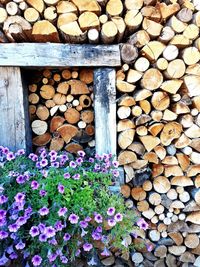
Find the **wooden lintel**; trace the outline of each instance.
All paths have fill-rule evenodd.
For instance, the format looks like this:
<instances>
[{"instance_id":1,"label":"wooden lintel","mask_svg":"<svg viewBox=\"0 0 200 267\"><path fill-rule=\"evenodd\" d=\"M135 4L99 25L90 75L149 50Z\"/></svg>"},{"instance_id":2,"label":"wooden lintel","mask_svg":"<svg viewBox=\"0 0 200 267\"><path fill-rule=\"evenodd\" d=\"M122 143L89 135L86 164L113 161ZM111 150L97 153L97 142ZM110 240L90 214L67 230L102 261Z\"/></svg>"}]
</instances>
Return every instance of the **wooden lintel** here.
<instances>
[{"instance_id":1,"label":"wooden lintel","mask_svg":"<svg viewBox=\"0 0 200 267\"><path fill-rule=\"evenodd\" d=\"M97 67L115 67L121 65L120 52L119 45L73 45L69 44L37 43L11 43L7 44L0 44L0 66L4 66L35 67L72 67L76 66Z\"/></svg>"}]
</instances>

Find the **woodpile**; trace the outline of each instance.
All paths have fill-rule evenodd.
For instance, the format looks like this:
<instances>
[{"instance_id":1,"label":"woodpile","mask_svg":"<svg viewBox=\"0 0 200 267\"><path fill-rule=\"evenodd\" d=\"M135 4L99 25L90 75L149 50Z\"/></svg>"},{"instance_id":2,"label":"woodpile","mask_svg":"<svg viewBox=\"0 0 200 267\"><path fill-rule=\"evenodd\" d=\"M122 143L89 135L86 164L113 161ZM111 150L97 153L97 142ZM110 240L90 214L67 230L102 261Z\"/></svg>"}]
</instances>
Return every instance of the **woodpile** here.
<instances>
[{"instance_id":1,"label":"woodpile","mask_svg":"<svg viewBox=\"0 0 200 267\"><path fill-rule=\"evenodd\" d=\"M117 71L117 80L116 84L118 92L117 109L118 121L117 125L118 139L118 158L120 165L124 167L125 179L126 184L121 186L121 191L126 199L127 207L131 208L136 207L140 214L149 224L148 230L139 232L135 241L136 245L146 238L151 244L151 253L146 249L140 249L132 255L132 260L136 266L200 266L200 246L199 242L200 220L200 101L200 64L199 27L200 9L194 1L184 1L131 1L141 3L140 9L127 11L135 14L134 19L130 21L133 33L121 47L121 54L123 62L122 68ZM129 17L126 13L125 21Z\"/></svg>"},{"instance_id":2,"label":"woodpile","mask_svg":"<svg viewBox=\"0 0 200 267\"><path fill-rule=\"evenodd\" d=\"M64 149L72 153L75 153L79 150L90 148L92 150L95 145L94 136L94 122L93 99L93 70L89 69L79 69L74 69L54 70L46 69L39 73L35 74L31 78L32 83L28 85L29 91L29 110L33 135L33 145L37 147L41 147L45 146L52 150L58 151Z\"/></svg>"}]
</instances>

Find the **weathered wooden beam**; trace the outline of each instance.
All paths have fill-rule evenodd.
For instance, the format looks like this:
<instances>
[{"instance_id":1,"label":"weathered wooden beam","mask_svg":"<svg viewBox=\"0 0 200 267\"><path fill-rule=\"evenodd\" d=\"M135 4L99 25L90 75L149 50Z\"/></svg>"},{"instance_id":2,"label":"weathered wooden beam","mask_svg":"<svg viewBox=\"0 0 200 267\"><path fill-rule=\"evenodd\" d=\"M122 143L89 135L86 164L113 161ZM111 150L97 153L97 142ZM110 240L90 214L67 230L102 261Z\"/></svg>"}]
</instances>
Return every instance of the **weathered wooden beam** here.
<instances>
[{"instance_id":1,"label":"weathered wooden beam","mask_svg":"<svg viewBox=\"0 0 200 267\"><path fill-rule=\"evenodd\" d=\"M15 151L22 148L29 152L31 149L31 141L29 121L28 110L28 101L26 98L26 92L23 88L22 83L20 68L16 67L0 67L0 145L6 146Z\"/></svg>"},{"instance_id":2,"label":"weathered wooden beam","mask_svg":"<svg viewBox=\"0 0 200 267\"><path fill-rule=\"evenodd\" d=\"M38 43L12 43L8 44L0 44L0 66L9 66L32 67L70 67L75 66L98 67L103 66L112 67L121 66L120 52L119 45L72 45L68 44Z\"/></svg>"},{"instance_id":3,"label":"weathered wooden beam","mask_svg":"<svg viewBox=\"0 0 200 267\"><path fill-rule=\"evenodd\" d=\"M94 70L94 99L95 121L95 130L96 148L96 152L101 155L104 153L111 153L116 156L116 93L115 80L116 74L115 69L111 68L99 68Z\"/></svg>"}]
</instances>

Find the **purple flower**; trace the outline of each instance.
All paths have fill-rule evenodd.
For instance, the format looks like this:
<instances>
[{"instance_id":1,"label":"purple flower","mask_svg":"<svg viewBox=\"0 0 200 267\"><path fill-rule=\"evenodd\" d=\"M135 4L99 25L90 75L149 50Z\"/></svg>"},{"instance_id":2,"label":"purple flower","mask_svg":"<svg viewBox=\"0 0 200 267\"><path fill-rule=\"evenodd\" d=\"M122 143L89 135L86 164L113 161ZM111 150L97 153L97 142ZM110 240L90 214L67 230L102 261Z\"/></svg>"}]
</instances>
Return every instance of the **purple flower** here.
<instances>
[{"instance_id":1,"label":"purple flower","mask_svg":"<svg viewBox=\"0 0 200 267\"><path fill-rule=\"evenodd\" d=\"M81 228L87 228L88 224L86 221L80 221L79 224Z\"/></svg>"},{"instance_id":2,"label":"purple flower","mask_svg":"<svg viewBox=\"0 0 200 267\"><path fill-rule=\"evenodd\" d=\"M121 222L123 219L123 215L121 213L117 213L114 217L115 221L117 222Z\"/></svg>"},{"instance_id":3,"label":"purple flower","mask_svg":"<svg viewBox=\"0 0 200 267\"><path fill-rule=\"evenodd\" d=\"M59 162L53 162L52 161L51 166L55 168L59 168L60 165Z\"/></svg>"},{"instance_id":4,"label":"purple flower","mask_svg":"<svg viewBox=\"0 0 200 267\"><path fill-rule=\"evenodd\" d=\"M48 164L48 160L44 158L40 161L40 166L42 167L46 167Z\"/></svg>"},{"instance_id":5,"label":"purple flower","mask_svg":"<svg viewBox=\"0 0 200 267\"><path fill-rule=\"evenodd\" d=\"M101 215L100 214L96 214L94 218L94 220L98 223L102 223L103 221L103 219Z\"/></svg>"},{"instance_id":6,"label":"purple flower","mask_svg":"<svg viewBox=\"0 0 200 267\"><path fill-rule=\"evenodd\" d=\"M31 154L27 157L30 159L34 162L36 162L38 160L38 156L35 154L33 153L29 153Z\"/></svg>"},{"instance_id":7,"label":"purple flower","mask_svg":"<svg viewBox=\"0 0 200 267\"><path fill-rule=\"evenodd\" d=\"M39 235L39 238L40 242L46 242L47 240L47 235L44 233L43 233Z\"/></svg>"},{"instance_id":8,"label":"purple flower","mask_svg":"<svg viewBox=\"0 0 200 267\"><path fill-rule=\"evenodd\" d=\"M10 161L16 158L15 157L15 156L13 152L9 152L6 157L7 160Z\"/></svg>"},{"instance_id":9,"label":"purple flower","mask_svg":"<svg viewBox=\"0 0 200 267\"><path fill-rule=\"evenodd\" d=\"M82 232L81 230L81 237L85 236L88 232L83 229L85 228L81 228Z\"/></svg>"},{"instance_id":10,"label":"purple flower","mask_svg":"<svg viewBox=\"0 0 200 267\"><path fill-rule=\"evenodd\" d=\"M54 237L56 232L55 233L55 229L51 226L47 227L46 228L46 232L47 238L49 238Z\"/></svg>"},{"instance_id":11,"label":"purple flower","mask_svg":"<svg viewBox=\"0 0 200 267\"><path fill-rule=\"evenodd\" d=\"M16 222L16 223L20 226L24 225L27 221L26 217L22 216L18 218Z\"/></svg>"},{"instance_id":12,"label":"purple flower","mask_svg":"<svg viewBox=\"0 0 200 267\"><path fill-rule=\"evenodd\" d=\"M38 227L40 232L43 233L47 230L46 229L45 224L41 223L38 225Z\"/></svg>"},{"instance_id":13,"label":"purple flower","mask_svg":"<svg viewBox=\"0 0 200 267\"><path fill-rule=\"evenodd\" d=\"M142 218L140 218L137 223L137 224L141 229L146 230L148 229L148 223Z\"/></svg>"},{"instance_id":14,"label":"purple flower","mask_svg":"<svg viewBox=\"0 0 200 267\"><path fill-rule=\"evenodd\" d=\"M77 166L75 162L74 161L70 161L69 166L73 168L76 168Z\"/></svg>"},{"instance_id":15,"label":"purple flower","mask_svg":"<svg viewBox=\"0 0 200 267\"><path fill-rule=\"evenodd\" d=\"M40 190L39 195L42 197L46 196L47 194L46 190Z\"/></svg>"},{"instance_id":16,"label":"purple flower","mask_svg":"<svg viewBox=\"0 0 200 267\"><path fill-rule=\"evenodd\" d=\"M19 258L18 257L18 255L14 252L10 254L9 258L12 260Z\"/></svg>"},{"instance_id":17,"label":"purple flower","mask_svg":"<svg viewBox=\"0 0 200 267\"><path fill-rule=\"evenodd\" d=\"M10 232L17 232L19 228L19 225L15 223L10 225L9 224L8 228Z\"/></svg>"},{"instance_id":18,"label":"purple flower","mask_svg":"<svg viewBox=\"0 0 200 267\"><path fill-rule=\"evenodd\" d=\"M56 260L57 256L57 254L56 253L52 254L50 253L48 256L49 262L54 262Z\"/></svg>"},{"instance_id":19,"label":"purple flower","mask_svg":"<svg viewBox=\"0 0 200 267\"><path fill-rule=\"evenodd\" d=\"M55 246L57 245L57 242L55 238L54 238L50 240L49 239L48 243Z\"/></svg>"},{"instance_id":20,"label":"purple flower","mask_svg":"<svg viewBox=\"0 0 200 267\"><path fill-rule=\"evenodd\" d=\"M6 251L9 255L10 254L14 252L13 245L9 245L11 246L7 247Z\"/></svg>"},{"instance_id":21,"label":"purple flower","mask_svg":"<svg viewBox=\"0 0 200 267\"><path fill-rule=\"evenodd\" d=\"M8 197L4 196L6 195L1 195L0 198L0 204L3 204L7 202L8 201Z\"/></svg>"},{"instance_id":22,"label":"purple flower","mask_svg":"<svg viewBox=\"0 0 200 267\"><path fill-rule=\"evenodd\" d=\"M97 232L102 233L102 227L100 226L99 225L96 229Z\"/></svg>"},{"instance_id":23,"label":"purple flower","mask_svg":"<svg viewBox=\"0 0 200 267\"><path fill-rule=\"evenodd\" d=\"M97 171L101 169L101 168L99 164L95 164L94 169L95 170Z\"/></svg>"},{"instance_id":24,"label":"purple flower","mask_svg":"<svg viewBox=\"0 0 200 267\"><path fill-rule=\"evenodd\" d=\"M65 227L64 226L61 221L57 221L54 226L57 232L58 231L63 231L61 230Z\"/></svg>"},{"instance_id":25,"label":"purple flower","mask_svg":"<svg viewBox=\"0 0 200 267\"><path fill-rule=\"evenodd\" d=\"M60 259L63 264L67 264L68 262L68 258L65 256L61 256Z\"/></svg>"},{"instance_id":26,"label":"purple flower","mask_svg":"<svg viewBox=\"0 0 200 267\"><path fill-rule=\"evenodd\" d=\"M113 219L108 219L108 225L112 227L114 227L116 225L116 221Z\"/></svg>"},{"instance_id":27,"label":"purple flower","mask_svg":"<svg viewBox=\"0 0 200 267\"><path fill-rule=\"evenodd\" d=\"M91 250L93 247L93 245L89 243L85 243L83 246L83 250L87 252Z\"/></svg>"},{"instance_id":28,"label":"purple flower","mask_svg":"<svg viewBox=\"0 0 200 267\"><path fill-rule=\"evenodd\" d=\"M77 224L79 219L79 218L80 217L75 214L71 214L68 219L69 220L71 224Z\"/></svg>"},{"instance_id":29,"label":"purple flower","mask_svg":"<svg viewBox=\"0 0 200 267\"><path fill-rule=\"evenodd\" d=\"M109 249L105 247L101 254L102 256L106 256L106 257L111 255L109 250L107 250Z\"/></svg>"},{"instance_id":30,"label":"purple flower","mask_svg":"<svg viewBox=\"0 0 200 267\"><path fill-rule=\"evenodd\" d=\"M32 190L37 190L39 187L39 183L38 182L34 180L34 181L31 182L31 186Z\"/></svg>"},{"instance_id":31,"label":"purple flower","mask_svg":"<svg viewBox=\"0 0 200 267\"><path fill-rule=\"evenodd\" d=\"M40 154L40 157L45 158L47 157L47 153L45 149L43 149Z\"/></svg>"},{"instance_id":32,"label":"purple flower","mask_svg":"<svg viewBox=\"0 0 200 267\"><path fill-rule=\"evenodd\" d=\"M61 184L59 184L57 188L58 188L59 193L63 194L64 193L65 187Z\"/></svg>"},{"instance_id":33,"label":"purple flower","mask_svg":"<svg viewBox=\"0 0 200 267\"><path fill-rule=\"evenodd\" d=\"M94 161L94 159L90 157L88 161L91 163L95 162Z\"/></svg>"},{"instance_id":34,"label":"purple flower","mask_svg":"<svg viewBox=\"0 0 200 267\"><path fill-rule=\"evenodd\" d=\"M33 266L40 266L42 262L42 258L38 255L35 255L32 259Z\"/></svg>"},{"instance_id":35,"label":"purple flower","mask_svg":"<svg viewBox=\"0 0 200 267\"><path fill-rule=\"evenodd\" d=\"M113 216L115 213L115 208L113 207L109 207L107 211L107 213L109 216Z\"/></svg>"},{"instance_id":36,"label":"purple flower","mask_svg":"<svg viewBox=\"0 0 200 267\"><path fill-rule=\"evenodd\" d=\"M79 180L80 178L80 174L76 174L71 177L75 180Z\"/></svg>"},{"instance_id":37,"label":"purple flower","mask_svg":"<svg viewBox=\"0 0 200 267\"><path fill-rule=\"evenodd\" d=\"M113 166L116 168L118 168L119 164L119 162L117 161L112 161Z\"/></svg>"},{"instance_id":38,"label":"purple flower","mask_svg":"<svg viewBox=\"0 0 200 267\"><path fill-rule=\"evenodd\" d=\"M59 209L58 214L60 217L65 215L65 213L69 210L65 207L63 207Z\"/></svg>"},{"instance_id":39,"label":"purple flower","mask_svg":"<svg viewBox=\"0 0 200 267\"><path fill-rule=\"evenodd\" d=\"M6 231L0 230L0 240L6 239L8 237L8 233Z\"/></svg>"},{"instance_id":40,"label":"purple flower","mask_svg":"<svg viewBox=\"0 0 200 267\"><path fill-rule=\"evenodd\" d=\"M26 182L26 181L23 175L19 175L16 179L16 181L18 184L22 184Z\"/></svg>"},{"instance_id":41,"label":"purple flower","mask_svg":"<svg viewBox=\"0 0 200 267\"><path fill-rule=\"evenodd\" d=\"M119 177L119 171L117 170L112 170L112 173L114 177Z\"/></svg>"},{"instance_id":42,"label":"purple flower","mask_svg":"<svg viewBox=\"0 0 200 267\"><path fill-rule=\"evenodd\" d=\"M19 155L24 155L25 154L25 150L23 149L19 149L16 154L16 155L21 156Z\"/></svg>"},{"instance_id":43,"label":"purple flower","mask_svg":"<svg viewBox=\"0 0 200 267\"><path fill-rule=\"evenodd\" d=\"M84 157L85 156L85 152L81 150L76 153L81 157Z\"/></svg>"},{"instance_id":44,"label":"purple flower","mask_svg":"<svg viewBox=\"0 0 200 267\"><path fill-rule=\"evenodd\" d=\"M49 209L48 208L44 206L45 207L43 207L39 210L39 214L42 216L44 216L48 214L49 213Z\"/></svg>"},{"instance_id":45,"label":"purple flower","mask_svg":"<svg viewBox=\"0 0 200 267\"><path fill-rule=\"evenodd\" d=\"M68 172L64 174L64 178L67 179L69 179L71 177L70 172L69 174Z\"/></svg>"},{"instance_id":46,"label":"purple flower","mask_svg":"<svg viewBox=\"0 0 200 267\"><path fill-rule=\"evenodd\" d=\"M6 266L6 263L10 260L5 256L5 252L2 257L0 259L0 266Z\"/></svg>"},{"instance_id":47,"label":"purple flower","mask_svg":"<svg viewBox=\"0 0 200 267\"><path fill-rule=\"evenodd\" d=\"M153 250L153 245L152 244L148 244L147 247L147 251L150 252Z\"/></svg>"},{"instance_id":48,"label":"purple flower","mask_svg":"<svg viewBox=\"0 0 200 267\"><path fill-rule=\"evenodd\" d=\"M23 202L25 198L25 194L23 193L17 193L17 194L14 198L17 203Z\"/></svg>"},{"instance_id":49,"label":"purple flower","mask_svg":"<svg viewBox=\"0 0 200 267\"><path fill-rule=\"evenodd\" d=\"M49 156L52 156L50 157L55 156L56 157L57 156L57 152L54 150L53 150L49 152Z\"/></svg>"},{"instance_id":50,"label":"purple flower","mask_svg":"<svg viewBox=\"0 0 200 267\"><path fill-rule=\"evenodd\" d=\"M32 213L32 208L31 207L27 207L29 208L25 209L24 216L28 217L29 219L30 217L30 216Z\"/></svg>"},{"instance_id":51,"label":"purple flower","mask_svg":"<svg viewBox=\"0 0 200 267\"><path fill-rule=\"evenodd\" d=\"M39 161L37 162L36 163L36 167L37 169L41 169L41 165Z\"/></svg>"},{"instance_id":52,"label":"purple flower","mask_svg":"<svg viewBox=\"0 0 200 267\"><path fill-rule=\"evenodd\" d=\"M0 218L4 218L6 215L7 211L5 210L0 209Z\"/></svg>"},{"instance_id":53,"label":"purple flower","mask_svg":"<svg viewBox=\"0 0 200 267\"><path fill-rule=\"evenodd\" d=\"M95 240L100 240L102 237L103 236L99 233L94 231L92 234L92 238Z\"/></svg>"},{"instance_id":54,"label":"purple flower","mask_svg":"<svg viewBox=\"0 0 200 267\"><path fill-rule=\"evenodd\" d=\"M66 241L69 241L71 239L71 235L69 233L65 233L63 238L65 242Z\"/></svg>"},{"instance_id":55,"label":"purple flower","mask_svg":"<svg viewBox=\"0 0 200 267\"><path fill-rule=\"evenodd\" d=\"M77 257L80 255L81 251L82 250L78 249L75 254L76 258Z\"/></svg>"},{"instance_id":56,"label":"purple flower","mask_svg":"<svg viewBox=\"0 0 200 267\"><path fill-rule=\"evenodd\" d=\"M6 218L4 217L5 218L0 218L0 227L4 226L5 224L6 226L7 221L6 223Z\"/></svg>"},{"instance_id":57,"label":"purple flower","mask_svg":"<svg viewBox=\"0 0 200 267\"><path fill-rule=\"evenodd\" d=\"M45 179L48 175L48 173L49 171L44 169L40 171L44 178L45 176Z\"/></svg>"},{"instance_id":58,"label":"purple flower","mask_svg":"<svg viewBox=\"0 0 200 267\"><path fill-rule=\"evenodd\" d=\"M65 154L64 154L60 156L62 162L63 161L67 161L69 159L67 155Z\"/></svg>"},{"instance_id":59,"label":"purple flower","mask_svg":"<svg viewBox=\"0 0 200 267\"><path fill-rule=\"evenodd\" d=\"M32 226L29 232L29 234L33 237L40 235L39 234L39 230L37 226Z\"/></svg>"},{"instance_id":60,"label":"purple flower","mask_svg":"<svg viewBox=\"0 0 200 267\"><path fill-rule=\"evenodd\" d=\"M17 250L21 250L25 248L25 242L24 244L21 240L15 247Z\"/></svg>"},{"instance_id":61,"label":"purple flower","mask_svg":"<svg viewBox=\"0 0 200 267\"><path fill-rule=\"evenodd\" d=\"M83 159L80 157L76 159L76 163L80 166L83 162Z\"/></svg>"},{"instance_id":62,"label":"purple flower","mask_svg":"<svg viewBox=\"0 0 200 267\"><path fill-rule=\"evenodd\" d=\"M86 222L90 222L92 219L91 217L87 216L85 219Z\"/></svg>"}]
</instances>

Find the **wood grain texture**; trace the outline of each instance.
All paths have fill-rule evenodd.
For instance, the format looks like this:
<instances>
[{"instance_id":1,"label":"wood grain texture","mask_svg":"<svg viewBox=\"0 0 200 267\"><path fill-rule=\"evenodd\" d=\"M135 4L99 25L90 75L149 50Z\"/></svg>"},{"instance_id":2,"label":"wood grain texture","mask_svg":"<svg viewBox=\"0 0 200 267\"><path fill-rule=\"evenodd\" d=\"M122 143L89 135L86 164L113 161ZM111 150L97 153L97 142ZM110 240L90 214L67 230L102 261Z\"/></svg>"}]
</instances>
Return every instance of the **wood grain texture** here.
<instances>
[{"instance_id":1,"label":"wood grain texture","mask_svg":"<svg viewBox=\"0 0 200 267\"><path fill-rule=\"evenodd\" d=\"M10 66L33 67L58 67L87 66L85 67L93 66L97 67L104 66L112 67L121 65L120 52L118 45L79 45L59 44L47 43L43 44L35 43L21 43L15 44L9 43L11 44L1 44L0 49L0 66Z\"/></svg>"},{"instance_id":2,"label":"wood grain texture","mask_svg":"<svg viewBox=\"0 0 200 267\"><path fill-rule=\"evenodd\" d=\"M22 148L29 152L31 148L31 140L28 128L29 124L28 113L28 101L26 97L26 93L23 88L21 76L20 68L16 67L1 67L0 70L0 145L7 146L14 151Z\"/></svg>"},{"instance_id":3,"label":"wood grain texture","mask_svg":"<svg viewBox=\"0 0 200 267\"><path fill-rule=\"evenodd\" d=\"M101 155L104 153L111 153L116 156L116 97L115 78L116 74L115 69L109 68L97 68L94 72L94 94L95 98L94 99L95 121L95 128L96 148L96 152Z\"/></svg>"}]
</instances>

